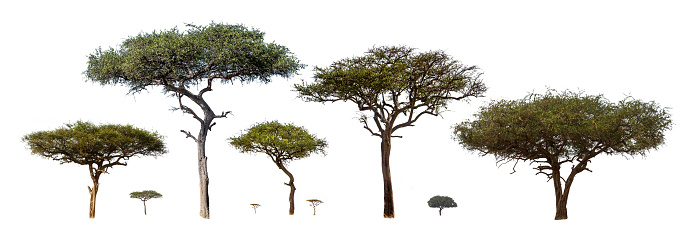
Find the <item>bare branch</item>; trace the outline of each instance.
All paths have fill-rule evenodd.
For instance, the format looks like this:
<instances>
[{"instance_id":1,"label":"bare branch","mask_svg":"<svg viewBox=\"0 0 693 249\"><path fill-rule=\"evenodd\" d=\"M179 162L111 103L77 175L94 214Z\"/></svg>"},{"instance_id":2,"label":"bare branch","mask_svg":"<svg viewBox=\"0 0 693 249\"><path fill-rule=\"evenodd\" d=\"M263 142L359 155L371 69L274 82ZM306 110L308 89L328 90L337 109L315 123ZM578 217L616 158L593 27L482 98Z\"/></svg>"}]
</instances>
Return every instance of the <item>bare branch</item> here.
<instances>
[{"instance_id":1,"label":"bare branch","mask_svg":"<svg viewBox=\"0 0 693 249\"><path fill-rule=\"evenodd\" d=\"M187 138L191 138L196 142L198 142L198 139L194 136L188 131L183 130L179 130L188 136L185 137Z\"/></svg>"}]
</instances>

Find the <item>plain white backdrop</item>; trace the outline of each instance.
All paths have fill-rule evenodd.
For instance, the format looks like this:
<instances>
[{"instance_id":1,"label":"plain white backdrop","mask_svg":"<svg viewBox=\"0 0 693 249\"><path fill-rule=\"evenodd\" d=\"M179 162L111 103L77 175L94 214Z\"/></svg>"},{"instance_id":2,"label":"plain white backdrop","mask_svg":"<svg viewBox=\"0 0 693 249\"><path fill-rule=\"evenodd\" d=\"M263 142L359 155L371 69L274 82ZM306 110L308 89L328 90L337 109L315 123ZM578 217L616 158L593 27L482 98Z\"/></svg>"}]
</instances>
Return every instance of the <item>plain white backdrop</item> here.
<instances>
[{"instance_id":1,"label":"plain white backdrop","mask_svg":"<svg viewBox=\"0 0 693 249\"><path fill-rule=\"evenodd\" d=\"M685 1L583 1L572 3L549 1L426 1L26 1L1 4L0 70L3 87L0 145L0 248L72 247L77 248L164 247L257 248L280 247L367 248L382 246L405 248L440 246L482 248L520 247L615 248L686 248L691 246L691 163L687 157L691 135L690 73L693 63L690 5ZM543 92L549 87L559 90L581 90L588 94L603 94L614 103L628 96L669 106L675 126L667 134L667 144L643 157L598 156L588 167L594 172L579 173L571 190L567 221L554 221L553 187L529 165L521 162L512 176L512 164L497 168L494 159L463 150L452 138L451 126L472 117L479 106L493 99L518 99L530 92ZM128 37L155 30L184 29L186 23L206 25L213 21L254 27L266 33L265 39L288 47L308 67L291 79L276 78L266 86L260 83L217 85L205 96L215 112L232 111L228 119L218 119L208 138L211 220L199 218L199 193L195 143L180 132L181 128L196 133L199 126L190 116L168 110L177 103L157 89L135 95L126 95L128 88L84 82L87 56L99 47L115 47ZM359 125L357 108L351 103L305 103L298 98L291 85L311 80L312 69L346 57L360 56L370 47L383 45L407 45L424 51L441 49L463 63L481 67L488 90L486 97L451 104L442 117L425 116L414 126L398 131L391 157L396 219L382 219L382 181L378 140ZM88 219L88 191L91 183L86 166L59 163L32 155L20 138L30 132L54 129L75 120L133 125L165 134L169 153L159 158L132 158L127 167L115 167L101 178L95 220ZM238 135L254 123L274 120L303 126L329 143L326 156L315 155L288 165L296 180L296 214L289 217L287 177L264 155L241 154L229 146L227 138ZM425 203L434 194L452 196L460 207L443 210L443 217ZM151 189L164 195L147 203L148 215L144 216L141 201L128 198L129 192ZM324 200L313 217L311 207L304 200L314 198ZM261 203L255 215L249 203Z\"/></svg>"}]
</instances>

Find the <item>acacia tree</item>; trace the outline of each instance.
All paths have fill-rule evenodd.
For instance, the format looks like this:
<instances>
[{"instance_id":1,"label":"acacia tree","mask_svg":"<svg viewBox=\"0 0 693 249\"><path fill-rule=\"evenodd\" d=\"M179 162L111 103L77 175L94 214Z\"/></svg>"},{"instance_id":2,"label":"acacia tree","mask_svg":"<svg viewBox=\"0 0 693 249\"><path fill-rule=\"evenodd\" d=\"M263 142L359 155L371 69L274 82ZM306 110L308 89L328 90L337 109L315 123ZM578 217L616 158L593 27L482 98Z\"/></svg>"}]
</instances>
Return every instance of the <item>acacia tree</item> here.
<instances>
[{"instance_id":1,"label":"acacia tree","mask_svg":"<svg viewBox=\"0 0 693 249\"><path fill-rule=\"evenodd\" d=\"M543 174L553 181L555 192L556 220L567 219L567 204L569 191L577 174L586 171L591 171L587 166L591 159L601 154L632 156L640 155L644 157L646 153L664 144L664 131L671 129L672 124L669 112L654 102L645 102L629 97L617 103L610 102L601 95L593 96L567 91L560 93L550 89L546 94L529 94L524 99L494 101L482 107L475 116L476 120L462 122L454 127L454 136L465 149L479 151L481 155L494 155L499 164L515 161L515 167L520 160L537 164L537 174ZM564 179L560 170L566 164L571 166L568 177Z\"/></svg>"},{"instance_id":2,"label":"acacia tree","mask_svg":"<svg viewBox=\"0 0 693 249\"><path fill-rule=\"evenodd\" d=\"M96 125L89 122L79 121L54 130L34 132L24 136L22 140L28 144L32 154L58 161L62 164L67 163L73 163L88 166L89 171L93 186L88 188L90 196L89 218L95 218L95 210L96 198L99 188L99 179L103 173L109 173L107 170L117 165L127 166L129 158L140 156L159 156L167 152L161 135L134 127L130 125L118 125L114 124Z\"/></svg>"},{"instance_id":3,"label":"acacia tree","mask_svg":"<svg viewBox=\"0 0 693 249\"><path fill-rule=\"evenodd\" d=\"M147 201L153 198L161 198L162 196L161 194L153 190L143 190L145 191L135 192L131 192L130 194L130 198L134 198L139 199L143 201L144 207L144 213L146 216L146 201Z\"/></svg>"},{"instance_id":4,"label":"acacia tree","mask_svg":"<svg viewBox=\"0 0 693 249\"><path fill-rule=\"evenodd\" d=\"M402 46L400 47L375 47L368 50L364 56L342 59L325 68L315 67L314 82L309 84L295 85L295 89L305 101L324 102L348 101L354 103L362 113L360 120L366 130L381 140L381 164L384 187L384 218L394 218L394 205L389 161L393 137L402 137L393 135L399 129L413 125L422 116L427 114L437 116L446 109L448 102L454 100L465 100L471 97L480 97L487 89L480 78L481 74L476 66L465 66L442 51L433 51L418 53L412 48Z\"/></svg>"},{"instance_id":5,"label":"acacia tree","mask_svg":"<svg viewBox=\"0 0 693 249\"><path fill-rule=\"evenodd\" d=\"M324 150L327 146L327 142L323 139L318 139L315 135L309 134L307 130L302 127L298 127L292 124L283 125L276 121L271 121L257 124L248 129L246 133L239 136L229 138L230 145L244 153L263 153L269 156L278 168L284 172L289 178L289 183L285 183L290 189L289 201L290 205L289 211L289 215L294 215L294 194L296 190L294 183L294 177L288 170L286 166L291 161L307 157L314 153L326 154Z\"/></svg>"},{"instance_id":6,"label":"acacia tree","mask_svg":"<svg viewBox=\"0 0 693 249\"><path fill-rule=\"evenodd\" d=\"M439 216L442 216L442 210L445 208L452 208L457 207L457 205L454 200L450 197L446 196L442 196L436 195L438 196L431 197L427 203L429 207L434 208L439 208Z\"/></svg>"},{"instance_id":7,"label":"acacia tree","mask_svg":"<svg viewBox=\"0 0 693 249\"><path fill-rule=\"evenodd\" d=\"M316 207L324 202L318 199L310 199L306 201L310 202L310 206L314 209L314 215L316 215Z\"/></svg>"},{"instance_id":8,"label":"acacia tree","mask_svg":"<svg viewBox=\"0 0 693 249\"><path fill-rule=\"evenodd\" d=\"M254 210L255 215L256 213L257 206L258 207L262 205L258 204L250 204Z\"/></svg>"},{"instance_id":9,"label":"acacia tree","mask_svg":"<svg viewBox=\"0 0 693 249\"><path fill-rule=\"evenodd\" d=\"M208 132L216 123L212 121L217 118L225 118L230 112L215 113L202 95L212 90L212 84L217 81L223 84L235 81L243 83L257 80L267 84L273 76L290 77L303 67L286 47L273 43L266 43L263 39L264 33L254 29L250 30L242 25L211 24L207 26L188 25L189 29L183 32L175 28L171 30L141 34L124 40L119 48L97 49L95 53L89 55L88 68L84 73L87 79L105 85L124 85L130 88L129 93L134 94L151 87L160 87L166 95L176 98L178 103L174 109L190 115L201 124L197 137L185 130L180 131L197 143L200 195L200 217L209 218L208 176L207 171L206 140ZM185 104L184 100L193 102L197 110Z\"/></svg>"}]
</instances>

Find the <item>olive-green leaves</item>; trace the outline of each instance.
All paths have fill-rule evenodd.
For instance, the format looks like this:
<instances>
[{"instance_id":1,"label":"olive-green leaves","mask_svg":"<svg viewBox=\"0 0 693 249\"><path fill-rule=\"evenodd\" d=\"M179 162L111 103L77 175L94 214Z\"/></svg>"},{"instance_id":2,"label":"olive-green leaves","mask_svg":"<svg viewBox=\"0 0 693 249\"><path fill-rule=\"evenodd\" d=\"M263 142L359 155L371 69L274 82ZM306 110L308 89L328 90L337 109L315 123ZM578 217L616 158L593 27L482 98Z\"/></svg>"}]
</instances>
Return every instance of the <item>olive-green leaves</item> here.
<instances>
[{"instance_id":1,"label":"olive-green leaves","mask_svg":"<svg viewBox=\"0 0 693 249\"><path fill-rule=\"evenodd\" d=\"M505 100L493 101L479 110L475 115L475 120L462 122L454 127L454 136L466 149L479 151L483 154L492 154L500 160L532 160L554 156L571 161L575 159L583 161L601 153L611 154L644 155L648 151L656 148L664 143L664 131L671 129L671 117L666 109L653 102L645 102L631 98L627 98L617 103L611 103L601 95L593 96L567 91L560 93L550 90L545 94L531 94L520 100Z\"/></svg>"},{"instance_id":2,"label":"olive-green leaves","mask_svg":"<svg viewBox=\"0 0 693 249\"><path fill-rule=\"evenodd\" d=\"M310 134L302 127L298 127L292 124L282 124L276 121L257 124L248 129L245 133L237 137L229 137L230 145L244 153L264 153L270 156L275 162L280 161L288 161L307 157L313 153L319 153L324 155L327 142L323 139L319 139L314 135Z\"/></svg>"},{"instance_id":3,"label":"olive-green leaves","mask_svg":"<svg viewBox=\"0 0 693 249\"><path fill-rule=\"evenodd\" d=\"M34 132L24 136L22 140L27 143L33 154L52 159L64 163L75 163L83 165L98 165L106 167L117 165L127 165L127 160L134 156L158 156L167 152L162 136L155 132L151 132L128 125L118 125L114 124L96 125L89 122L79 121L54 130Z\"/></svg>"}]
</instances>

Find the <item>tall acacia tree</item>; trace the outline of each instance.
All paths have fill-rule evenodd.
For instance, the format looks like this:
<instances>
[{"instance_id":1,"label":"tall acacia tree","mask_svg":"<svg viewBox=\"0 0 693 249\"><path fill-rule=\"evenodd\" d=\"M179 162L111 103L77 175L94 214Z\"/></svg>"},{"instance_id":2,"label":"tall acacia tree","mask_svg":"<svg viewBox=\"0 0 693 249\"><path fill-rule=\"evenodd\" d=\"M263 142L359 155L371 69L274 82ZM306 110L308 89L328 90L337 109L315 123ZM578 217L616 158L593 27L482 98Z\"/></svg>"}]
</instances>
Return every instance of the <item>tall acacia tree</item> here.
<instances>
[{"instance_id":1,"label":"tall acacia tree","mask_svg":"<svg viewBox=\"0 0 693 249\"><path fill-rule=\"evenodd\" d=\"M142 191L130 192L130 198L135 198L140 200L143 201L144 208L144 212L145 216L147 214L146 209L146 201L147 201L153 198L161 198L162 196L163 195L153 190L146 190Z\"/></svg>"},{"instance_id":2,"label":"tall acacia tree","mask_svg":"<svg viewBox=\"0 0 693 249\"><path fill-rule=\"evenodd\" d=\"M284 184L290 187L289 204L290 202L289 215L294 215L294 196L296 189L294 182L294 176L288 170L286 166L291 161L307 157L314 153L319 153L325 155L325 150L327 143L324 139L320 139L309 133L305 128L296 126L292 124L282 124L276 121L257 124L248 129L246 133L239 136L229 138L230 145L244 153L263 153L269 156L278 168L284 172L289 178L289 182Z\"/></svg>"},{"instance_id":3,"label":"tall acacia tree","mask_svg":"<svg viewBox=\"0 0 693 249\"><path fill-rule=\"evenodd\" d=\"M423 115L437 116L446 109L448 102L454 100L465 100L471 97L480 97L487 89L480 77L481 73L477 66L465 66L442 51L433 51L416 53L415 49L404 46L392 47L372 47L363 56L339 60L326 68L315 67L314 82L309 84L295 85L295 89L305 101L324 102L348 101L354 103L362 113L360 120L366 130L381 140L381 163L384 187L384 218L395 218L393 195L389 161L393 137L402 137L393 135L399 129L413 125Z\"/></svg>"},{"instance_id":4,"label":"tall acacia tree","mask_svg":"<svg viewBox=\"0 0 693 249\"><path fill-rule=\"evenodd\" d=\"M110 48L106 50L98 49L94 53L89 55L88 68L84 73L89 80L105 85L124 85L130 88L129 94L138 93L150 87L160 87L166 95L176 98L178 103L174 109L189 114L201 124L197 137L185 130L180 131L197 143L200 193L200 217L209 218L209 207L207 161L205 148L208 131L216 124L213 120L217 118L225 118L230 112L215 113L202 95L212 90L212 84L217 81L223 84L235 81L243 83L257 80L268 84L272 76L291 77L300 69L304 67L286 47L273 43L266 43L263 38L265 34L258 30L246 28L242 25L231 25L212 23L207 26L188 25L189 29L183 32L175 28L171 30L141 34L127 39L116 49ZM184 100L193 102L197 107L197 111L185 104Z\"/></svg>"},{"instance_id":5,"label":"tall acacia tree","mask_svg":"<svg viewBox=\"0 0 693 249\"><path fill-rule=\"evenodd\" d=\"M79 121L54 130L34 132L24 136L22 140L28 144L32 154L58 161L62 164L67 163L73 163L88 166L89 171L93 186L88 188L90 196L89 218L95 218L95 210L96 198L99 188L99 178L104 173L109 173L108 169L118 165L127 166L129 158L140 156L159 156L167 152L161 135L134 127L130 125L117 125L113 124L95 125L89 122Z\"/></svg>"},{"instance_id":6,"label":"tall acacia tree","mask_svg":"<svg viewBox=\"0 0 693 249\"><path fill-rule=\"evenodd\" d=\"M617 103L610 102L601 95L593 96L567 91L560 93L550 89L546 94L530 94L523 99L494 101L482 107L475 116L475 120L462 122L454 127L454 136L465 149L479 151L481 155L494 155L499 164L515 161L515 167L520 160L537 164L537 174L543 174L553 181L555 192L556 220L567 219L567 204L569 191L577 174L586 171L591 171L587 166L591 159L601 154L611 155L642 156L664 144L664 131L671 129L672 123L669 112L654 102L645 102L629 97ZM566 164L571 166L567 178L563 178L561 170Z\"/></svg>"}]
</instances>

